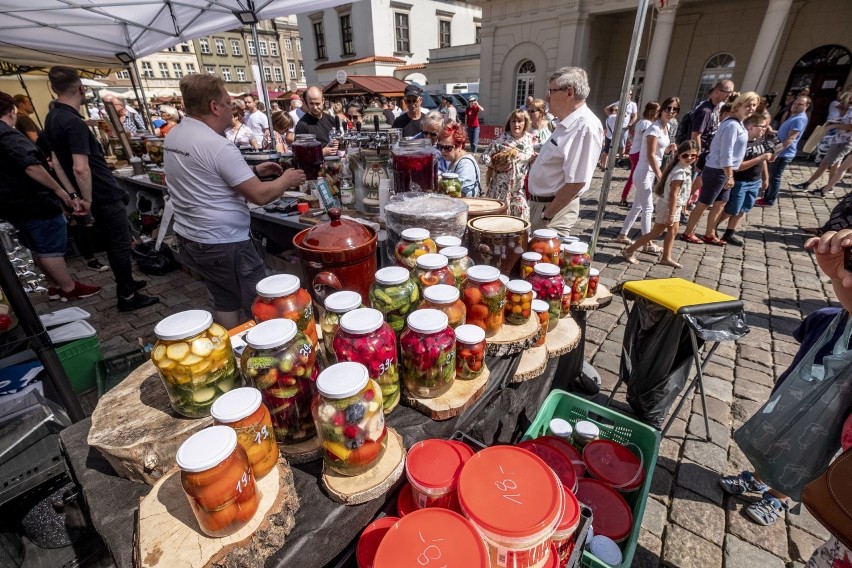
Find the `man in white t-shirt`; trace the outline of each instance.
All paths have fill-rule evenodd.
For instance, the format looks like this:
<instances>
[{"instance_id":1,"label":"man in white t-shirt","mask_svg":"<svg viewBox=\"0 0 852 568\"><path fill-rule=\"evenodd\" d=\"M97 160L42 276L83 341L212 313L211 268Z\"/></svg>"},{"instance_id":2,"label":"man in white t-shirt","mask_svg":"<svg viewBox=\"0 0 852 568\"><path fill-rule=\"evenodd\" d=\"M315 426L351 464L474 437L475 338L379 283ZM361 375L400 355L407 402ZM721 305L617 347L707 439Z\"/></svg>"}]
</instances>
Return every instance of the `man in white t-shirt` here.
<instances>
[{"instance_id":1,"label":"man in white t-shirt","mask_svg":"<svg viewBox=\"0 0 852 568\"><path fill-rule=\"evenodd\" d=\"M246 106L245 125L251 129L258 148L262 147L265 137L269 135L269 123L268 118L265 113L259 110L257 100L252 95L248 94L243 97Z\"/></svg>"},{"instance_id":2,"label":"man in white t-shirt","mask_svg":"<svg viewBox=\"0 0 852 568\"><path fill-rule=\"evenodd\" d=\"M627 108L622 123L622 134L618 153L620 158L624 157L624 153L628 130L633 127L638 118L638 105L632 100L633 94L633 89L631 88L628 94ZM618 110L619 101L615 101L605 109L608 114L611 109Z\"/></svg>"},{"instance_id":3,"label":"man in white t-shirt","mask_svg":"<svg viewBox=\"0 0 852 568\"><path fill-rule=\"evenodd\" d=\"M269 203L280 197L286 189L295 187L305 181L304 171L291 169L284 172L277 163L265 163L251 169L235 145L221 135L230 126L232 114L230 97L221 78L205 74L184 76L180 84L187 116L169 132L164 149L164 167L174 208L174 225L184 262L202 275L214 308L214 320L227 328L231 328L249 319L256 283L266 276L266 270L249 237L250 213L247 202L261 205ZM261 181L257 176L281 176L273 181Z\"/></svg>"},{"instance_id":4,"label":"man in white t-shirt","mask_svg":"<svg viewBox=\"0 0 852 568\"><path fill-rule=\"evenodd\" d=\"M550 228L566 236L579 218L580 196L588 190L603 143L604 133L602 123L588 107L585 102L590 92L586 71L576 67L563 67L550 76L548 85L547 98L551 111L558 121L555 130L547 142L543 144L529 172L530 218L534 230L540 228Z\"/></svg>"},{"instance_id":5,"label":"man in white t-shirt","mask_svg":"<svg viewBox=\"0 0 852 568\"><path fill-rule=\"evenodd\" d=\"M296 125L306 112L302 110L302 102L301 97L297 94L290 95L290 109L288 113L292 120L292 126L288 131L294 134Z\"/></svg>"}]
</instances>

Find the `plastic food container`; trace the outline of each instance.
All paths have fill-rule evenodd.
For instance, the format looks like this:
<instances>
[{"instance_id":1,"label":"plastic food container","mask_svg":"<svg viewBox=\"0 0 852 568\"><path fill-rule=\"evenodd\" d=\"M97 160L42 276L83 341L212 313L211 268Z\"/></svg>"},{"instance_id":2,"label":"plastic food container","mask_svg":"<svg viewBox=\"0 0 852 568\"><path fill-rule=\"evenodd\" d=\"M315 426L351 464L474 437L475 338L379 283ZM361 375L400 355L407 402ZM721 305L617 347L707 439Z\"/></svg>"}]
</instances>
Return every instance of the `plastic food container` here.
<instances>
[{"instance_id":1,"label":"plastic food container","mask_svg":"<svg viewBox=\"0 0 852 568\"><path fill-rule=\"evenodd\" d=\"M423 292L424 298L419 307L435 309L441 311L446 314L448 318L449 326L454 329L466 323L466 308L460 297L460 292L455 286L444 284L439 284L426 288Z\"/></svg>"},{"instance_id":2,"label":"plastic food container","mask_svg":"<svg viewBox=\"0 0 852 568\"><path fill-rule=\"evenodd\" d=\"M380 545L373 564L375 568L427 567L442 568L488 568L498 565L490 563L486 547L473 524L459 514L449 510L438 508L429 508L412 512L401 519L387 532Z\"/></svg>"},{"instance_id":3,"label":"plastic food container","mask_svg":"<svg viewBox=\"0 0 852 568\"><path fill-rule=\"evenodd\" d=\"M401 488L397 498L397 512L400 517L403 517L417 510L418 509L413 497L410 483L405 483L402 488Z\"/></svg>"},{"instance_id":4,"label":"plastic food container","mask_svg":"<svg viewBox=\"0 0 852 568\"><path fill-rule=\"evenodd\" d=\"M561 299L561 306L560 319L570 315L571 303L571 299L572 289L569 285L565 284L563 286L563 293Z\"/></svg>"},{"instance_id":5,"label":"plastic food container","mask_svg":"<svg viewBox=\"0 0 852 568\"><path fill-rule=\"evenodd\" d=\"M352 362L342 362L328 367L317 378L317 389L319 393L314 402L312 411L323 450L324 466L344 476L360 475L373 467L383 456L387 443L387 434L382 405L382 397L379 385L370 379L367 368L363 364Z\"/></svg>"},{"instance_id":6,"label":"plastic food container","mask_svg":"<svg viewBox=\"0 0 852 568\"><path fill-rule=\"evenodd\" d=\"M585 478L579 480L579 488L576 494L578 500L586 505L594 511L593 524L594 535L603 535L618 543L628 537L632 531L633 519L631 509L621 494L610 486L596 479Z\"/></svg>"},{"instance_id":7,"label":"plastic food container","mask_svg":"<svg viewBox=\"0 0 852 568\"><path fill-rule=\"evenodd\" d=\"M539 320L541 332L538 340L533 347L539 347L545 344L547 332L556 325L555 324L551 327L549 319L549 311L550 307L548 303L542 300L534 299L531 304L532 310L536 313Z\"/></svg>"},{"instance_id":8,"label":"plastic food container","mask_svg":"<svg viewBox=\"0 0 852 568\"><path fill-rule=\"evenodd\" d=\"M573 435L573 441L578 447L582 448L590 442L598 439L600 435L600 430L598 426L592 422L583 420L575 423Z\"/></svg>"},{"instance_id":9,"label":"plastic food container","mask_svg":"<svg viewBox=\"0 0 852 568\"><path fill-rule=\"evenodd\" d=\"M616 442L604 439L599 439L590 442L583 448L583 459L590 474L597 479L624 493L632 492L641 487L644 480L643 460L625 446Z\"/></svg>"},{"instance_id":10,"label":"plastic food container","mask_svg":"<svg viewBox=\"0 0 852 568\"><path fill-rule=\"evenodd\" d=\"M548 465L534 454L520 448L509 446L493 446L476 453L463 467L459 480L457 492L462 510L485 540L492 566L511 566L517 568L540 568L548 565L551 557L551 538L559 523L563 508L563 487Z\"/></svg>"},{"instance_id":11,"label":"plastic food container","mask_svg":"<svg viewBox=\"0 0 852 568\"><path fill-rule=\"evenodd\" d=\"M549 423L548 428L548 432L552 435L566 440L570 440L573 432L573 428L569 422L560 418L554 418Z\"/></svg>"},{"instance_id":12,"label":"plastic food container","mask_svg":"<svg viewBox=\"0 0 852 568\"><path fill-rule=\"evenodd\" d=\"M612 566L620 565L623 561L623 555L621 550L617 544L611 539L602 535L595 535L588 541L588 549L590 553L606 564Z\"/></svg>"},{"instance_id":13,"label":"plastic food container","mask_svg":"<svg viewBox=\"0 0 852 568\"><path fill-rule=\"evenodd\" d=\"M588 252L589 244L581 242L577 242L566 246L566 253L567 265L562 265L562 272L565 283L571 287L571 305L578 305L586 299L590 270L591 258Z\"/></svg>"},{"instance_id":14,"label":"plastic food container","mask_svg":"<svg viewBox=\"0 0 852 568\"><path fill-rule=\"evenodd\" d=\"M387 414L399 403L400 393L396 337L392 329L383 319L382 313L377 310L369 308L359 308L347 313L341 318L339 331L334 341L334 351L338 360L360 363L368 369L370 378L379 384L382 394L383 411Z\"/></svg>"},{"instance_id":15,"label":"plastic food container","mask_svg":"<svg viewBox=\"0 0 852 568\"><path fill-rule=\"evenodd\" d=\"M445 248L454 247L458 247L462 245L462 240L456 236L448 235L444 235L438 237L434 239L437 247L441 251Z\"/></svg>"},{"instance_id":16,"label":"plastic food container","mask_svg":"<svg viewBox=\"0 0 852 568\"><path fill-rule=\"evenodd\" d=\"M533 274L530 276L529 281L537 295L536 298L547 302L549 306L549 321L554 328L561 314L564 283L557 265L546 263L540 263L535 265Z\"/></svg>"},{"instance_id":17,"label":"plastic food container","mask_svg":"<svg viewBox=\"0 0 852 568\"><path fill-rule=\"evenodd\" d=\"M505 322L512 325L523 325L529 320L531 313L531 303L533 299L533 289L531 283L525 280L510 280L506 285L507 289L505 309Z\"/></svg>"},{"instance_id":18,"label":"plastic food container","mask_svg":"<svg viewBox=\"0 0 852 568\"><path fill-rule=\"evenodd\" d=\"M288 274L279 274L262 279L256 286L257 297L252 305L252 313L255 319L259 323L277 318L289 319L295 322L299 331L306 335L312 341L312 346L316 349L318 342L318 336L313 315L313 309L311 296L305 289L301 288L299 279L295 276Z\"/></svg>"},{"instance_id":19,"label":"plastic food container","mask_svg":"<svg viewBox=\"0 0 852 568\"><path fill-rule=\"evenodd\" d=\"M502 327L504 318L504 309L506 294L506 288L500 279L499 269L493 266L483 265L477 265L469 268L463 292L463 300L467 309L467 323L475 325L485 330L487 338L497 334Z\"/></svg>"},{"instance_id":20,"label":"plastic food container","mask_svg":"<svg viewBox=\"0 0 852 568\"><path fill-rule=\"evenodd\" d=\"M521 278L526 280L532 275L535 264L543 262L543 258L540 253L532 251L524 252L521 258L520 267Z\"/></svg>"},{"instance_id":21,"label":"plastic food container","mask_svg":"<svg viewBox=\"0 0 852 568\"><path fill-rule=\"evenodd\" d=\"M356 552L356 561L359 568L373 568L375 556L379 546L384 537L390 529L399 519L398 517L386 516L378 519L369 524L362 532L357 545Z\"/></svg>"},{"instance_id":22,"label":"plastic food container","mask_svg":"<svg viewBox=\"0 0 852 568\"><path fill-rule=\"evenodd\" d=\"M553 264L559 267L559 256L561 243L557 231L550 229L539 229L534 231L528 247L529 251L537 252L543 256L541 262Z\"/></svg>"},{"instance_id":23,"label":"plastic food container","mask_svg":"<svg viewBox=\"0 0 852 568\"><path fill-rule=\"evenodd\" d=\"M408 326L399 340L402 352L402 376L405 387L412 395L421 398L436 398L450 389L455 378L455 334L449 326L446 314L435 309L421 309L410 314L407 321Z\"/></svg>"},{"instance_id":24,"label":"plastic food container","mask_svg":"<svg viewBox=\"0 0 852 568\"><path fill-rule=\"evenodd\" d=\"M402 231L400 240L395 247L395 259L399 265L410 270L416 266L417 258L425 254L437 252L437 246L434 241L430 238L430 233L427 229L419 228L410 228Z\"/></svg>"},{"instance_id":25,"label":"plastic food container","mask_svg":"<svg viewBox=\"0 0 852 568\"><path fill-rule=\"evenodd\" d=\"M230 391L216 400L211 409L211 414L216 424L228 426L236 431L239 444L246 452L255 478L260 479L275 467L279 457L278 447L276 442L270 413L262 401L262 394L256 388L244 387Z\"/></svg>"},{"instance_id":26,"label":"plastic food container","mask_svg":"<svg viewBox=\"0 0 852 568\"><path fill-rule=\"evenodd\" d=\"M537 439L523 441L517 446L533 453L542 459L555 473L564 487L572 491L577 491L577 479L575 470L572 462L568 457L554 446L547 443L547 441L537 437Z\"/></svg>"},{"instance_id":27,"label":"plastic food container","mask_svg":"<svg viewBox=\"0 0 852 568\"><path fill-rule=\"evenodd\" d=\"M448 258L442 254L423 254L417 258L416 266L412 271L412 277L418 285L421 293L428 287L440 284L455 286L455 278L448 266Z\"/></svg>"},{"instance_id":28,"label":"plastic food container","mask_svg":"<svg viewBox=\"0 0 852 568\"><path fill-rule=\"evenodd\" d=\"M550 445L554 447L564 454L567 459L573 464L575 470L576 476L578 480L584 477L586 471L586 467L579 450L567 439L556 436L547 435L536 438L536 440Z\"/></svg>"},{"instance_id":29,"label":"plastic food container","mask_svg":"<svg viewBox=\"0 0 852 568\"><path fill-rule=\"evenodd\" d=\"M454 276L456 287L461 291L464 285L469 268L474 265L473 261L468 255L468 248L460 246L453 246L440 249L440 254L446 257L449 261L449 267Z\"/></svg>"},{"instance_id":30,"label":"plastic food container","mask_svg":"<svg viewBox=\"0 0 852 568\"><path fill-rule=\"evenodd\" d=\"M484 361L486 344L484 330L474 325L463 325L455 328L456 342L456 378L460 380L473 380L480 376L485 368Z\"/></svg>"},{"instance_id":31,"label":"plastic food container","mask_svg":"<svg viewBox=\"0 0 852 568\"><path fill-rule=\"evenodd\" d=\"M256 489L255 480L245 450L238 444L236 431L226 426L212 426L190 436L179 448L176 454L176 461L181 470L181 483L201 529L207 535L213 537L224 537L236 532L252 519L259 505L259 495Z\"/></svg>"},{"instance_id":32,"label":"plastic food container","mask_svg":"<svg viewBox=\"0 0 852 568\"><path fill-rule=\"evenodd\" d=\"M415 443L410 449L406 458L406 475L411 485L411 490L414 501L419 509L434 507L451 508L456 498L456 487L461 468L469 457L447 441L438 439L430 439Z\"/></svg>"},{"instance_id":33,"label":"plastic food container","mask_svg":"<svg viewBox=\"0 0 852 568\"><path fill-rule=\"evenodd\" d=\"M150 356L160 375L173 408L177 413L190 418L209 417L211 407L216 398L236 387L243 386L243 381L239 374L227 331L221 326L214 323L211 313L201 310L189 310L166 317L155 326L154 332L158 339Z\"/></svg>"},{"instance_id":34,"label":"plastic food container","mask_svg":"<svg viewBox=\"0 0 852 568\"><path fill-rule=\"evenodd\" d=\"M587 290L587 297L590 298L596 295L600 277L600 271L595 268L589 268L589 278Z\"/></svg>"},{"instance_id":35,"label":"plastic food container","mask_svg":"<svg viewBox=\"0 0 852 568\"><path fill-rule=\"evenodd\" d=\"M339 328L339 320L344 314L362 306L362 299L359 293L351 291L341 291L329 295L324 301L325 312L320 320L320 328L322 329L323 343L328 361L332 364L338 362L333 347L333 341Z\"/></svg>"},{"instance_id":36,"label":"plastic food container","mask_svg":"<svg viewBox=\"0 0 852 568\"><path fill-rule=\"evenodd\" d=\"M579 524L580 518L580 505L574 493L566 488L564 488L563 501L563 509L561 518L558 526L552 537L552 542L556 548L556 553L558 557L560 565L567 562L572 551L575 538L574 535Z\"/></svg>"},{"instance_id":37,"label":"plastic food container","mask_svg":"<svg viewBox=\"0 0 852 568\"><path fill-rule=\"evenodd\" d=\"M462 185L457 173L445 172L447 173L440 174L440 184L439 182L440 192L451 197L455 197L459 198L462 197Z\"/></svg>"},{"instance_id":38,"label":"plastic food container","mask_svg":"<svg viewBox=\"0 0 852 568\"><path fill-rule=\"evenodd\" d=\"M315 382L317 371L315 363L316 353L309 339L297 329L296 324L288 319L273 319L259 324L249 330L245 337L247 345L241 356L241 368L244 375L262 394L264 402L270 410L276 440L284 445L305 442L316 434L310 411L311 402L316 391Z\"/></svg>"},{"instance_id":39,"label":"plastic food container","mask_svg":"<svg viewBox=\"0 0 852 568\"><path fill-rule=\"evenodd\" d=\"M375 281L368 292L372 308L379 310L399 338L405 327L406 317L418 307L420 300L420 294L419 290L408 269L399 266L380 269L375 274Z\"/></svg>"}]
</instances>

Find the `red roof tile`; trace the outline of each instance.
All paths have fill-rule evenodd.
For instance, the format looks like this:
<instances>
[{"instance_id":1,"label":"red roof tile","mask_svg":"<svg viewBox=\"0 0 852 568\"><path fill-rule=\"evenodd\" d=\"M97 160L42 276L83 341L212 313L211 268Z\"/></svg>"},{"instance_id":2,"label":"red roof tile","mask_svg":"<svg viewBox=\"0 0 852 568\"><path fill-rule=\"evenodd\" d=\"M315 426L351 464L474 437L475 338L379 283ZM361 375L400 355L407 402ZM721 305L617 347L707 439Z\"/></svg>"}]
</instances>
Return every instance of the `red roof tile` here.
<instances>
[{"instance_id":1,"label":"red roof tile","mask_svg":"<svg viewBox=\"0 0 852 568\"><path fill-rule=\"evenodd\" d=\"M405 64L404 60L396 57L384 56L371 56L368 57L352 60L324 63L315 67L316 70L330 69L355 65L369 63L388 63Z\"/></svg>"}]
</instances>

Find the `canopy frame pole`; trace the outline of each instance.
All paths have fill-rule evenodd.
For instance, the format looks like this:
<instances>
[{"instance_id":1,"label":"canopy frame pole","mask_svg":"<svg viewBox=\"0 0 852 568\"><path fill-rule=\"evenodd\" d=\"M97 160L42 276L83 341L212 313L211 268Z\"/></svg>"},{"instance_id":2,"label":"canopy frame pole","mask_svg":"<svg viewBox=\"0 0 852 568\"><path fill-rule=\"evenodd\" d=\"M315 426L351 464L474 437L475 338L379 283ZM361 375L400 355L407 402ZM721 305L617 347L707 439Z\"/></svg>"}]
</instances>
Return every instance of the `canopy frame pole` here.
<instances>
[{"instance_id":1,"label":"canopy frame pole","mask_svg":"<svg viewBox=\"0 0 852 568\"><path fill-rule=\"evenodd\" d=\"M152 134L155 132L154 126L148 110L147 100L138 70L135 59L126 65L127 66L134 92L142 107L143 116ZM141 94L141 101L140 98L140 92Z\"/></svg>"},{"instance_id":2,"label":"canopy frame pole","mask_svg":"<svg viewBox=\"0 0 852 568\"><path fill-rule=\"evenodd\" d=\"M256 56L258 64L259 78L265 104L265 112L268 120L270 136L270 150L275 151L276 146L275 141L275 134L273 124L271 109L271 102L263 71L263 66L260 51L260 47L257 29L257 22L250 25L255 48ZM249 5L254 13L254 6L252 1ZM257 20L257 16L255 12L255 20Z\"/></svg>"},{"instance_id":3,"label":"canopy frame pole","mask_svg":"<svg viewBox=\"0 0 852 568\"><path fill-rule=\"evenodd\" d=\"M17 75L24 91L27 97L32 100L30 93L26 84L20 72L18 72ZM33 110L37 120L39 126L43 128L43 124L34 105L33 106Z\"/></svg>"}]
</instances>

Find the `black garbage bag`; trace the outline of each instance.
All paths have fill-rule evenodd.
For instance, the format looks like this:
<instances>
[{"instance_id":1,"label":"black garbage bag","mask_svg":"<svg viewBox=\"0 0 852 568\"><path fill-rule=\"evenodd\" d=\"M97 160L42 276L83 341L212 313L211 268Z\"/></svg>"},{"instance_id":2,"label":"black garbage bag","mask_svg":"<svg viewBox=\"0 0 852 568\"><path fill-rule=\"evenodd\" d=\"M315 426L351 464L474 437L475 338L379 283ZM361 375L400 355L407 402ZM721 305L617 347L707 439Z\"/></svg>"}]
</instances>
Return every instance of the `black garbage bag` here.
<instances>
[{"instance_id":1,"label":"black garbage bag","mask_svg":"<svg viewBox=\"0 0 852 568\"><path fill-rule=\"evenodd\" d=\"M179 266L170 248L166 245L161 246L159 251L154 250L154 242L153 242L140 243L131 249L132 254L135 259L140 272L150 275L164 275L172 271Z\"/></svg>"}]
</instances>

